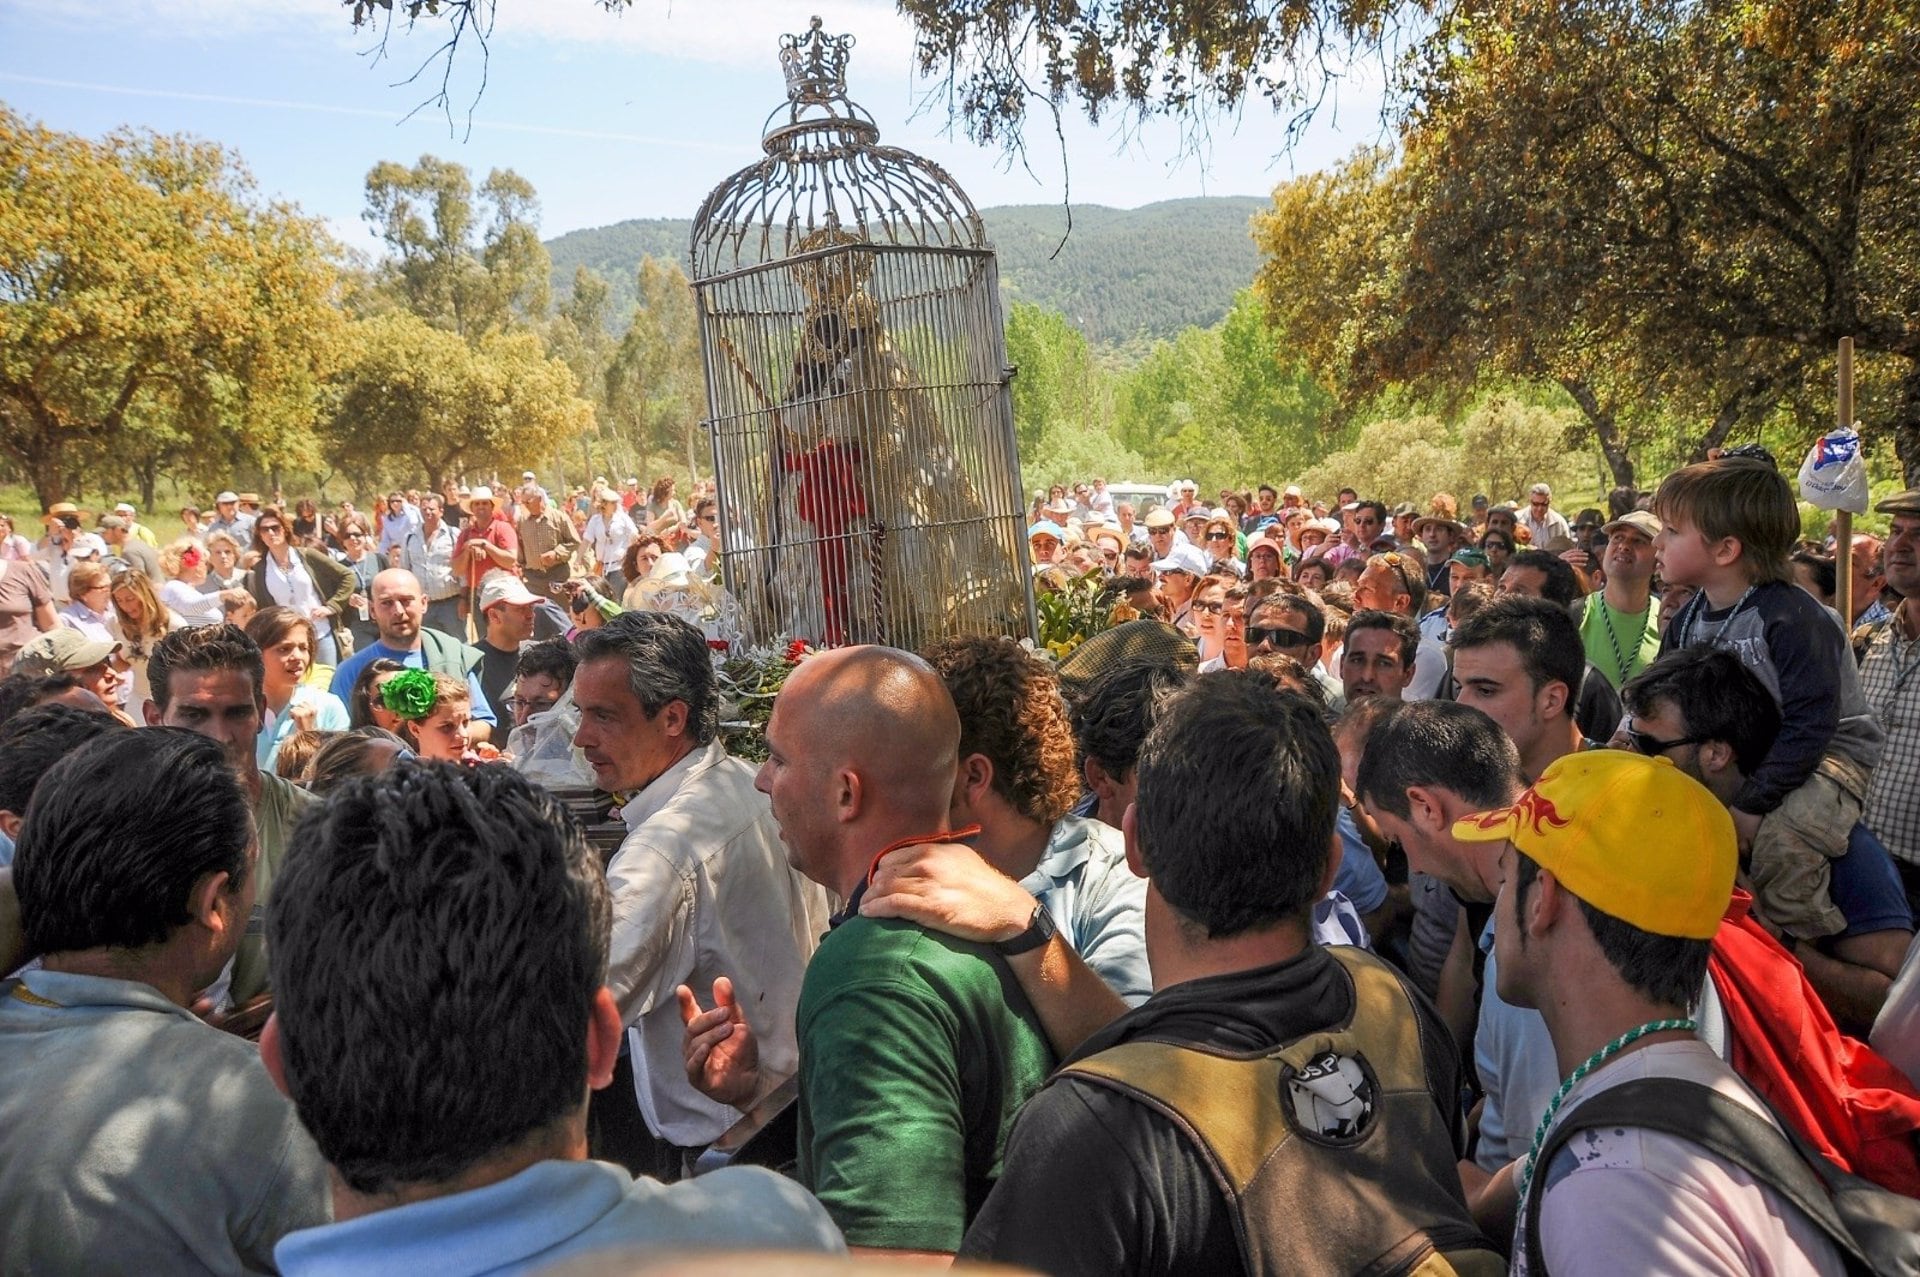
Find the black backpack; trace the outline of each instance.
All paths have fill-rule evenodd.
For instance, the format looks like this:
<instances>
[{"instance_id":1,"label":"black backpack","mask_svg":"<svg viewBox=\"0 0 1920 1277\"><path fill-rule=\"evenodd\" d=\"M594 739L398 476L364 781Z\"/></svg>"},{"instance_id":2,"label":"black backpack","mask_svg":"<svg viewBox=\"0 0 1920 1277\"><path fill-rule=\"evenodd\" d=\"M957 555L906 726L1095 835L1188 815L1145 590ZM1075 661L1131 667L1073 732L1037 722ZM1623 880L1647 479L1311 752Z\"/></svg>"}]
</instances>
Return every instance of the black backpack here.
<instances>
[{"instance_id":1,"label":"black backpack","mask_svg":"<svg viewBox=\"0 0 1920 1277\"><path fill-rule=\"evenodd\" d=\"M1920 1200L1901 1196L1836 1167L1806 1143L1788 1122L1775 1127L1752 1109L1699 1083L1677 1078L1644 1078L1612 1087L1579 1104L1553 1131L1534 1162L1538 1178L1554 1157L1577 1133L1593 1128L1624 1127L1662 1132L1693 1143L1744 1171L1799 1209L1835 1243L1850 1273L1878 1277L1920 1277ZM1540 1244L1540 1218L1545 1192L1543 1179L1526 1203L1522 1235L1530 1277L1545 1277L1548 1272Z\"/></svg>"}]
</instances>

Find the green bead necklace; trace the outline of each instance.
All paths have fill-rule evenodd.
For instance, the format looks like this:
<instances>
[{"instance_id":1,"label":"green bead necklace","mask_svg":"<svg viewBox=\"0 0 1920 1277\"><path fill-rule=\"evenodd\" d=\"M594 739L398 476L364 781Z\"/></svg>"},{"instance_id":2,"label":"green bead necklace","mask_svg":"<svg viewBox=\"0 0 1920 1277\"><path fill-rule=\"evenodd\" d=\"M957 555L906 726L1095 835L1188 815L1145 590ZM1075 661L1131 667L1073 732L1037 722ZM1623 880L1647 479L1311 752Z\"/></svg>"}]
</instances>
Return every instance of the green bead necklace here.
<instances>
[{"instance_id":1,"label":"green bead necklace","mask_svg":"<svg viewBox=\"0 0 1920 1277\"><path fill-rule=\"evenodd\" d=\"M1696 1033L1697 1025L1693 1018L1670 1018L1647 1022L1629 1030L1597 1050L1570 1073L1560 1086L1540 1119L1520 1176L1518 1188L1519 1198L1524 1201L1535 1170L1535 1161L1545 1142L1556 1113L1567 1096L1577 1084L1635 1042L1653 1033L1681 1030Z\"/></svg>"}]
</instances>

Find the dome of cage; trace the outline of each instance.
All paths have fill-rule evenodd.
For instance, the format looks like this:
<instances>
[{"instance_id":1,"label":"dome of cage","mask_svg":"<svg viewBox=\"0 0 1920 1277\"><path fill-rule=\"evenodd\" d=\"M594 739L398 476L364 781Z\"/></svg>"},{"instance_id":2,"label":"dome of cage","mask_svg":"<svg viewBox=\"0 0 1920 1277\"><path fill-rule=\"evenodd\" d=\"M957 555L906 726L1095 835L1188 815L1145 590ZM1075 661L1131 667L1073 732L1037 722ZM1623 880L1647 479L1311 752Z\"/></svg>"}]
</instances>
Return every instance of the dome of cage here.
<instances>
[{"instance_id":1,"label":"dome of cage","mask_svg":"<svg viewBox=\"0 0 1920 1277\"><path fill-rule=\"evenodd\" d=\"M780 56L788 87L788 102L769 117L763 136L764 159L733 174L710 193L694 219L690 256L695 279L813 251L821 231L837 231L851 239L881 245L985 249L985 227L971 200L943 168L912 152L879 144L879 130L870 115L847 98L845 73L854 37L824 35L817 16L806 33L782 36Z\"/></svg>"}]
</instances>

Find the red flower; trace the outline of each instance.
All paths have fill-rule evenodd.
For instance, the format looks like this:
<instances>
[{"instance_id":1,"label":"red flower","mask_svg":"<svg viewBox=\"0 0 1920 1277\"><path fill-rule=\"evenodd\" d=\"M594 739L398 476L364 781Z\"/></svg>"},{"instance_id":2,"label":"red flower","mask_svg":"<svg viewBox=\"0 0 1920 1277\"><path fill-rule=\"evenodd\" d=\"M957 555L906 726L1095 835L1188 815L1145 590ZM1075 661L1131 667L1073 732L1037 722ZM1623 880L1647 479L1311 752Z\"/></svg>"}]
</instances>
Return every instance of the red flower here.
<instances>
[{"instance_id":1,"label":"red flower","mask_svg":"<svg viewBox=\"0 0 1920 1277\"><path fill-rule=\"evenodd\" d=\"M784 659L790 664L796 664L805 656L811 653L812 649L804 639L795 638L791 641L784 652Z\"/></svg>"}]
</instances>

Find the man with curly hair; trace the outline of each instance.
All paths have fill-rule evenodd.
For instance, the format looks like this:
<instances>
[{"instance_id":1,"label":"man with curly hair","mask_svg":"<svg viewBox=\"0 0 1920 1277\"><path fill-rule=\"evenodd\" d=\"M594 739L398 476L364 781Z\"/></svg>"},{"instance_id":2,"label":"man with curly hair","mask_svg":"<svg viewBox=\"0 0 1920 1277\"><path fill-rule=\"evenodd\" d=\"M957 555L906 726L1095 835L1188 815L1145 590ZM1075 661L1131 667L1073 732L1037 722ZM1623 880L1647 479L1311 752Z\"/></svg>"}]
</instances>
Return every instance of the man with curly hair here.
<instances>
[{"instance_id":1,"label":"man with curly hair","mask_svg":"<svg viewBox=\"0 0 1920 1277\"><path fill-rule=\"evenodd\" d=\"M962 735L950 827L981 827L971 845L989 865L1019 882L1041 903L1084 961L1131 1005L1143 1001L1152 990L1146 963L1143 922L1145 881L1128 871L1120 832L1106 823L1070 814L1080 791L1074 737L1058 682L1050 667L1009 639L971 635L940 640L922 653L942 677L959 711Z\"/></svg>"}]
</instances>

